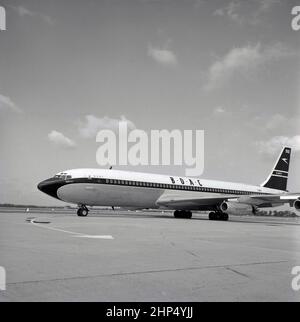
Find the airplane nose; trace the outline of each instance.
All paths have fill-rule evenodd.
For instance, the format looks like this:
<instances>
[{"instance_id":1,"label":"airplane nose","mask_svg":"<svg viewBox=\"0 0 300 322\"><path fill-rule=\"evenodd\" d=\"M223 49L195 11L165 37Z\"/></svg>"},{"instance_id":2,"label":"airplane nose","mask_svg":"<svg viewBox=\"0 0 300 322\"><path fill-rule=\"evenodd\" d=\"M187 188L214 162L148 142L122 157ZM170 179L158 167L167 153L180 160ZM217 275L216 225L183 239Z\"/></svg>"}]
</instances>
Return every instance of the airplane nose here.
<instances>
[{"instance_id":1,"label":"airplane nose","mask_svg":"<svg viewBox=\"0 0 300 322\"><path fill-rule=\"evenodd\" d=\"M40 182L37 186L37 187L40 191L44 192L45 185L43 180L42 182Z\"/></svg>"},{"instance_id":2,"label":"airplane nose","mask_svg":"<svg viewBox=\"0 0 300 322\"><path fill-rule=\"evenodd\" d=\"M51 178L40 182L37 186L37 188L44 193L45 193L57 199L59 199L57 195L57 192L58 188L62 186L62 184L61 180L53 180L53 178Z\"/></svg>"}]
</instances>

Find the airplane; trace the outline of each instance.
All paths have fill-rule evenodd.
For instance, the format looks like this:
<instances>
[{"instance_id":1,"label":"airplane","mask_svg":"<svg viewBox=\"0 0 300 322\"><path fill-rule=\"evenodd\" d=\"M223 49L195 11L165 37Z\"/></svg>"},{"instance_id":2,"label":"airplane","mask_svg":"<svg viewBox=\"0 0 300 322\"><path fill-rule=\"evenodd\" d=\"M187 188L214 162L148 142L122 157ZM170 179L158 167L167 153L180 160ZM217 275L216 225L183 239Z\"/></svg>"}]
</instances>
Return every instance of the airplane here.
<instances>
[{"instance_id":1,"label":"airplane","mask_svg":"<svg viewBox=\"0 0 300 322\"><path fill-rule=\"evenodd\" d=\"M267 179L259 186L203 179L135 172L107 169L73 169L57 173L54 177L44 180L38 184L38 189L47 194L62 201L78 205L77 215L81 217L87 216L89 211L88 206L100 206L119 207L130 209L165 209L174 210L174 218L192 218L192 211L209 211L209 220L219 220L228 221L229 214L254 213L260 208L280 206L287 203L300 212L300 193L288 193L287 188L288 175L291 153L291 148L284 147Z\"/></svg>"}]
</instances>

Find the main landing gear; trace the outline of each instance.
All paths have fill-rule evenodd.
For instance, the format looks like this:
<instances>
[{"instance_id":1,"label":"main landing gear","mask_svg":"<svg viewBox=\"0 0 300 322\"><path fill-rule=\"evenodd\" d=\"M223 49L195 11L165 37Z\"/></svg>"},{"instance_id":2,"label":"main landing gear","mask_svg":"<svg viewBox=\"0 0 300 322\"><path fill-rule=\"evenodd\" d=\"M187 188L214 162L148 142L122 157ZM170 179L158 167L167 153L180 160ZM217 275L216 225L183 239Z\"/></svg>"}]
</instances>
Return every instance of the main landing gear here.
<instances>
[{"instance_id":1,"label":"main landing gear","mask_svg":"<svg viewBox=\"0 0 300 322\"><path fill-rule=\"evenodd\" d=\"M176 218L180 218L191 219L192 217L192 213L191 211L177 210L174 213L174 217Z\"/></svg>"},{"instance_id":2,"label":"main landing gear","mask_svg":"<svg viewBox=\"0 0 300 322\"><path fill-rule=\"evenodd\" d=\"M85 205L81 205L78 209L77 211L77 215L81 217L85 217L87 216L89 211L87 207Z\"/></svg>"},{"instance_id":3,"label":"main landing gear","mask_svg":"<svg viewBox=\"0 0 300 322\"><path fill-rule=\"evenodd\" d=\"M220 212L210 212L209 215L209 220L213 220L228 221L229 217L230 216L226 213Z\"/></svg>"}]
</instances>

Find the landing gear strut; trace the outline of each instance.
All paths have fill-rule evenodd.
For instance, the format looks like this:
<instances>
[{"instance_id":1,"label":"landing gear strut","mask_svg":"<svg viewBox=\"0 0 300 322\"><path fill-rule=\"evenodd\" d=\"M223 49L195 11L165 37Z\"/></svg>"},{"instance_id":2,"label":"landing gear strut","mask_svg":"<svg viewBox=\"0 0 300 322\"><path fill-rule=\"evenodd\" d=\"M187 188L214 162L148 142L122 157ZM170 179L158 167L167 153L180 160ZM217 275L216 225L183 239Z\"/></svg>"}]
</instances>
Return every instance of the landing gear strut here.
<instances>
[{"instance_id":1,"label":"landing gear strut","mask_svg":"<svg viewBox=\"0 0 300 322\"><path fill-rule=\"evenodd\" d=\"M229 217L230 216L226 213L220 212L210 212L209 215L209 220L213 220L228 221Z\"/></svg>"},{"instance_id":2,"label":"landing gear strut","mask_svg":"<svg viewBox=\"0 0 300 322\"><path fill-rule=\"evenodd\" d=\"M83 217L87 216L89 211L87 207L85 205L81 205L78 209L77 211L77 215L81 217Z\"/></svg>"},{"instance_id":3,"label":"landing gear strut","mask_svg":"<svg viewBox=\"0 0 300 322\"><path fill-rule=\"evenodd\" d=\"M192 217L192 213L191 211L177 210L174 213L174 217L176 218L180 218L191 219Z\"/></svg>"}]
</instances>

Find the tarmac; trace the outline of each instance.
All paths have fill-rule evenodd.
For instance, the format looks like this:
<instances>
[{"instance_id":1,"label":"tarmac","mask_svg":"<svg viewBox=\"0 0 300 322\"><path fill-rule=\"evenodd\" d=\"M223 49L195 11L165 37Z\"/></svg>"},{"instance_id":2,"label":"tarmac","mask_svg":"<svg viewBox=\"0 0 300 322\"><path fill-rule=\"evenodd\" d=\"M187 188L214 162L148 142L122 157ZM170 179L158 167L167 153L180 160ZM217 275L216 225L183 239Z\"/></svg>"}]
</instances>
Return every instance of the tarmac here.
<instances>
[{"instance_id":1,"label":"tarmac","mask_svg":"<svg viewBox=\"0 0 300 322\"><path fill-rule=\"evenodd\" d=\"M88 217L77 217L74 211L39 210L24 212L0 211L0 266L4 267L6 272L6 290L0 290L0 301L160 301L182 301L186 302L211 301L300 301L300 291L293 290L292 283L294 277L291 272L294 266L300 266L300 218L283 218L243 216L232 216L228 222L216 221L208 221L207 215L197 214L191 219L175 219L171 212L136 212L104 210L95 212L91 211Z\"/></svg>"}]
</instances>

